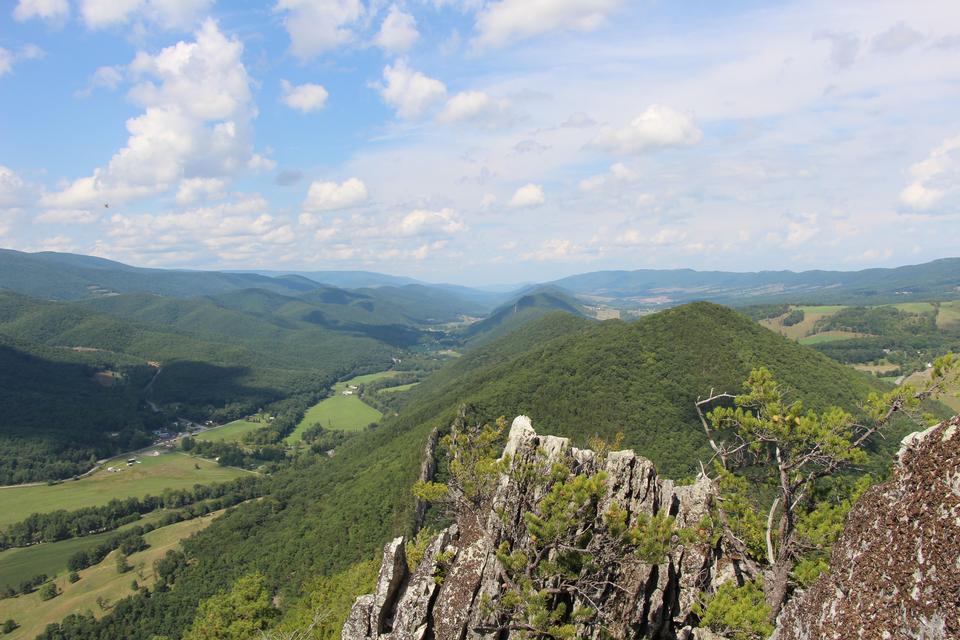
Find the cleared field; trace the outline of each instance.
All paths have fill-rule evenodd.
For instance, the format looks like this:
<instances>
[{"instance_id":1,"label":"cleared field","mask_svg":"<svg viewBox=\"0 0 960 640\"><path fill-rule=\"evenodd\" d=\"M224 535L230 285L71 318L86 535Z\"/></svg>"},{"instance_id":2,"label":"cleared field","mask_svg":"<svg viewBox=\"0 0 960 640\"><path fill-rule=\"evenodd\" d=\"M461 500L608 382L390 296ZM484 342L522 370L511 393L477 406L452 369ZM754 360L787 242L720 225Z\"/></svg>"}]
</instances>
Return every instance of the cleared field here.
<instances>
[{"instance_id":1,"label":"cleared field","mask_svg":"<svg viewBox=\"0 0 960 640\"><path fill-rule=\"evenodd\" d=\"M937 325L942 328L951 327L957 327L960 323L960 301L950 301L941 303L939 312L937 318Z\"/></svg>"},{"instance_id":2,"label":"cleared field","mask_svg":"<svg viewBox=\"0 0 960 640\"><path fill-rule=\"evenodd\" d=\"M847 307L841 305L825 305L821 306L801 306L791 307L791 310L798 309L804 311L804 321L791 326L784 326L782 321L785 316L761 321L762 325L785 336L795 340L799 340L812 334L816 322L823 318L834 314Z\"/></svg>"},{"instance_id":3,"label":"cleared field","mask_svg":"<svg viewBox=\"0 0 960 640\"><path fill-rule=\"evenodd\" d=\"M157 495L167 488L179 489L192 488L194 484L206 484L230 480L246 473L240 469L219 466L216 462L192 457L178 452L163 452L157 456L137 454L138 463L128 467L125 458L112 460L95 473L76 481L65 481L59 484L0 489L0 527L22 520L32 513L42 513L61 509L72 510L84 507L102 505L115 498L140 497L148 494ZM122 470L112 474L105 469L111 465Z\"/></svg>"},{"instance_id":4,"label":"cleared field","mask_svg":"<svg viewBox=\"0 0 960 640\"><path fill-rule=\"evenodd\" d=\"M320 423L326 428L347 431L360 431L372 422L378 422L382 416L381 412L366 404L357 395L342 395L352 385L368 384L374 381L395 376L397 371L385 371L377 373L358 376L334 385L331 397L325 399L310 408L294 431L286 438L286 442L291 443L300 441L303 431L315 423Z\"/></svg>"},{"instance_id":5,"label":"cleared field","mask_svg":"<svg viewBox=\"0 0 960 640\"><path fill-rule=\"evenodd\" d=\"M799 343L807 345L846 340L854 338L863 337L864 334L853 332L835 330L833 331L826 331L807 336L799 339Z\"/></svg>"},{"instance_id":6,"label":"cleared field","mask_svg":"<svg viewBox=\"0 0 960 640\"><path fill-rule=\"evenodd\" d=\"M419 384L419 382L410 383L381 389L378 393L393 393L406 391L411 389Z\"/></svg>"},{"instance_id":7,"label":"cleared field","mask_svg":"<svg viewBox=\"0 0 960 640\"><path fill-rule=\"evenodd\" d=\"M935 308L930 302L911 302L909 303L900 303L889 305L897 309L908 313L919 314L926 313L931 311Z\"/></svg>"},{"instance_id":8,"label":"cleared field","mask_svg":"<svg viewBox=\"0 0 960 640\"><path fill-rule=\"evenodd\" d=\"M8 586L15 587L25 580L40 574L54 576L63 571L70 556L79 551L91 549L116 534L136 526L141 526L160 519L165 514L164 510L144 515L141 519L108 532L50 543L45 543L28 547L10 549L0 552L0 589Z\"/></svg>"},{"instance_id":9,"label":"cleared field","mask_svg":"<svg viewBox=\"0 0 960 640\"><path fill-rule=\"evenodd\" d=\"M882 376L887 376L899 370L899 365L886 363L882 364L858 364L850 365L856 370L874 374L878 374Z\"/></svg>"},{"instance_id":10,"label":"cleared field","mask_svg":"<svg viewBox=\"0 0 960 640\"><path fill-rule=\"evenodd\" d=\"M937 399L941 402L954 411L960 413L960 397L957 396L960 391L960 387L949 389ZM916 386L920 386L928 381L930 377L930 370L925 370L911 374L904 382L904 384L911 384Z\"/></svg>"},{"instance_id":11,"label":"cleared field","mask_svg":"<svg viewBox=\"0 0 960 640\"><path fill-rule=\"evenodd\" d=\"M228 441L235 442L239 442L246 433L257 429L267 425L266 423L249 421L240 419L229 423L203 432L195 436L196 440L216 442L223 442Z\"/></svg>"},{"instance_id":12,"label":"cleared field","mask_svg":"<svg viewBox=\"0 0 960 640\"><path fill-rule=\"evenodd\" d=\"M157 529L143 536L151 547L141 552L131 554L127 560L134 570L121 574L116 570L116 551L112 552L99 564L79 572L81 579L74 584L68 582L65 571L54 580L62 593L51 600L41 601L38 592L10 599L0 600L0 620L13 619L21 626L9 634L4 636L4 640L30 640L43 631L47 624L60 621L68 614L90 611L98 618L107 613L116 601L132 594L131 582L135 580L144 585L151 585L156 581L152 563L176 547L183 539L208 526L220 511L203 517ZM98 603L98 597L105 603L103 610Z\"/></svg>"}]
</instances>

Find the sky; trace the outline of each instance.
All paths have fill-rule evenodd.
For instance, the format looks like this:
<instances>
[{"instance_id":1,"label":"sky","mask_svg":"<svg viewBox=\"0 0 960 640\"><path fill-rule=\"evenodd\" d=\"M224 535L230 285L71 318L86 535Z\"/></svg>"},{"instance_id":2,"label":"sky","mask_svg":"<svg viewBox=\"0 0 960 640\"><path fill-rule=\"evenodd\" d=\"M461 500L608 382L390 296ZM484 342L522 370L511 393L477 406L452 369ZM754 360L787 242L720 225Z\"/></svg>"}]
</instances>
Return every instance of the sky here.
<instances>
[{"instance_id":1,"label":"sky","mask_svg":"<svg viewBox=\"0 0 960 640\"><path fill-rule=\"evenodd\" d=\"M141 266L218 269L364 269L465 284L546 280L599 269L688 268L746 271L769 269L855 269L916 263L960 254L960 4L954 0L868 1L428 0L4 0L0 8L0 248L91 254Z\"/></svg>"}]
</instances>

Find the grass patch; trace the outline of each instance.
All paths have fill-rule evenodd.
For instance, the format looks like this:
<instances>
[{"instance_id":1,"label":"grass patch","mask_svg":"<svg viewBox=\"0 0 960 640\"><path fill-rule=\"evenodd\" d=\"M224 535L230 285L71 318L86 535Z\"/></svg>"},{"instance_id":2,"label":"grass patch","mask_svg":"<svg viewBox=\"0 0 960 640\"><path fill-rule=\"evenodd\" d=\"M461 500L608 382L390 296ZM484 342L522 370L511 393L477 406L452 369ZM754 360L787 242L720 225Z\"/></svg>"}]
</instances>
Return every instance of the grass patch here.
<instances>
[{"instance_id":1,"label":"grass patch","mask_svg":"<svg viewBox=\"0 0 960 640\"><path fill-rule=\"evenodd\" d=\"M804 337L798 340L800 344L809 345L846 340L862 337L864 337L864 334L853 332L833 330L831 331L826 331Z\"/></svg>"},{"instance_id":2,"label":"grass patch","mask_svg":"<svg viewBox=\"0 0 960 640\"><path fill-rule=\"evenodd\" d=\"M382 416L381 412L366 404L356 395L342 395L351 386L357 386L398 375L396 371L385 371L372 374L361 375L334 385L331 396L311 407L293 432L286 438L286 442L291 443L300 441L302 432L315 423L320 423L324 428L347 431L360 431L372 422L378 422Z\"/></svg>"},{"instance_id":3,"label":"grass patch","mask_svg":"<svg viewBox=\"0 0 960 640\"><path fill-rule=\"evenodd\" d=\"M941 328L956 327L960 324L960 301L941 302L936 324Z\"/></svg>"},{"instance_id":4,"label":"grass patch","mask_svg":"<svg viewBox=\"0 0 960 640\"><path fill-rule=\"evenodd\" d=\"M889 375L900 370L899 365L884 363L881 364L855 364L851 365L854 369L875 375L879 374L881 377Z\"/></svg>"},{"instance_id":5,"label":"grass patch","mask_svg":"<svg viewBox=\"0 0 960 640\"><path fill-rule=\"evenodd\" d=\"M64 571L54 580L62 593L52 600L42 602L38 592L0 601L0 620L12 618L21 626L8 635L3 636L4 640L30 640L43 631L47 624L60 621L68 614L90 611L99 618L109 611L113 603L132 594L131 581L136 580L142 585L151 585L156 581L152 564L169 550L176 548L183 539L208 526L220 511L206 516L160 528L143 535L150 548L129 556L129 564L135 568L127 573L119 574L116 569L116 550L110 553L101 563L79 572L81 578L77 583L70 584ZM107 603L103 610L98 604L98 597Z\"/></svg>"},{"instance_id":6,"label":"grass patch","mask_svg":"<svg viewBox=\"0 0 960 640\"><path fill-rule=\"evenodd\" d=\"M957 396L960 394L960 385L957 385L952 388L947 389L945 393L938 398L939 401L946 405L955 412L960 413L960 397ZM902 384L909 384L915 387L922 387L930 378L931 372L930 368L925 370L916 372L907 377Z\"/></svg>"},{"instance_id":7,"label":"grass patch","mask_svg":"<svg viewBox=\"0 0 960 640\"><path fill-rule=\"evenodd\" d=\"M783 326L783 320L788 314L775 318L767 319L760 322L765 327L794 340L800 340L812 334L816 323L823 318L830 316L847 307L843 305L822 305L814 306L809 305L805 306L791 306L791 310L798 309L804 311L804 320L792 326Z\"/></svg>"},{"instance_id":8,"label":"grass patch","mask_svg":"<svg viewBox=\"0 0 960 640\"><path fill-rule=\"evenodd\" d=\"M214 462L160 449L160 456L136 454L140 463L127 468L126 458L111 460L95 473L79 480L68 480L56 485L45 485L0 489L0 526L8 525L24 519L32 513L44 513L60 509L73 510L84 507L103 505L115 498L140 497L147 495L159 495L165 488L180 489L192 488L196 484L206 484L231 480L245 473L240 469L220 466ZM105 469L110 466L119 467L121 471L112 474Z\"/></svg>"},{"instance_id":9,"label":"grass patch","mask_svg":"<svg viewBox=\"0 0 960 640\"><path fill-rule=\"evenodd\" d=\"M889 305L901 311L914 314L918 314L927 313L933 311L934 307L930 302L910 302L908 303L900 303Z\"/></svg>"},{"instance_id":10,"label":"grass patch","mask_svg":"<svg viewBox=\"0 0 960 640\"><path fill-rule=\"evenodd\" d=\"M267 425L267 423L261 422L255 422L241 419L229 423L203 432L193 436L195 440L215 442L240 442L245 434Z\"/></svg>"},{"instance_id":11,"label":"grass patch","mask_svg":"<svg viewBox=\"0 0 960 640\"><path fill-rule=\"evenodd\" d=\"M410 383L386 388L380 390L379 393L395 393L400 392L407 391L411 389L421 383L417 382Z\"/></svg>"},{"instance_id":12,"label":"grass patch","mask_svg":"<svg viewBox=\"0 0 960 640\"><path fill-rule=\"evenodd\" d=\"M22 581L40 574L55 576L65 570L69 557L79 551L90 549L114 535L136 526L142 526L160 519L166 512L162 510L145 515L136 521L103 533L49 543L44 543L27 547L10 549L0 552L0 589L9 586L16 588Z\"/></svg>"}]
</instances>

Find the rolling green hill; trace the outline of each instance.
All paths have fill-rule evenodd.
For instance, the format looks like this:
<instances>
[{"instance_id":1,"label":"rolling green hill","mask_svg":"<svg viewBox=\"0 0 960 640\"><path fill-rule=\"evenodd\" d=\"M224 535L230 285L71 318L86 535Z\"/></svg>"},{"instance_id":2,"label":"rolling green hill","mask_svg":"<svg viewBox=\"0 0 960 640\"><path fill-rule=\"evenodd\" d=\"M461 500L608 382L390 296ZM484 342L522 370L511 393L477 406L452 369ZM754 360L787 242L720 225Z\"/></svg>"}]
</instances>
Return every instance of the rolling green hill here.
<instances>
[{"instance_id":1,"label":"rolling green hill","mask_svg":"<svg viewBox=\"0 0 960 640\"><path fill-rule=\"evenodd\" d=\"M416 476L425 441L433 428L446 426L462 403L471 403L479 419L527 412L542 432L571 436L579 443L596 434L610 439L617 431L625 434L624 444L651 458L668 475L676 477L693 474L698 460L709 457L693 408L693 399L713 388L735 391L752 366L768 365L794 393L816 407L837 403L850 409L879 382L761 327L732 310L700 302L628 323L617 321L597 323L563 313L548 314L499 339L471 351L413 389L400 415L384 421L378 429L359 434L339 447L333 458L321 457L276 474L270 498L229 511L202 534L187 542L182 570L172 589L118 606L98 628L99 637L147 638L155 632L176 637L190 622L197 601L252 570L262 571L286 603L294 600L307 580L336 573L374 555L386 538L410 526L414 504L408 491Z\"/></svg>"},{"instance_id":2,"label":"rolling green hill","mask_svg":"<svg viewBox=\"0 0 960 640\"><path fill-rule=\"evenodd\" d=\"M557 311L561 311L577 316L585 315L576 299L556 289L546 288L531 291L500 307L484 319L468 326L463 332L463 336L471 346L477 346L506 335L527 323Z\"/></svg>"}]
</instances>

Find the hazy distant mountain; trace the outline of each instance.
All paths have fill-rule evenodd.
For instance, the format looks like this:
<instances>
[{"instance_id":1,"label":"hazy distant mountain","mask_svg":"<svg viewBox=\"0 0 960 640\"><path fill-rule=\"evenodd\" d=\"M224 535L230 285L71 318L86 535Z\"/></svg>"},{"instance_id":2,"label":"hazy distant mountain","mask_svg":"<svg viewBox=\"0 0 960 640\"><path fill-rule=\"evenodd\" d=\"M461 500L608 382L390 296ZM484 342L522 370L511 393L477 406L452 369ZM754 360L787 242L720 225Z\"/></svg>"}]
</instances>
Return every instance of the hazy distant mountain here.
<instances>
[{"instance_id":1,"label":"hazy distant mountain","mask_svg":"<svg viewBox=\"0 0 960 640\"><path fill-rule=\"evenodd\" d=\"M947 258L923 264L886 269L871 269L847 272L837 271L765 271L750 273L699 271L688 269L666 270L600 271L570 276L551 283L588 301L629 308L670 306L694 300L708 300L725 304L740 305L779 301L804 302L882 303L960 297L960 258Z\"/></svg>"},{"instance_id":2,"label":"hazy distant mountain","mask_svg":"<svg viewBox=\"0 0 960 640\"><path fill-rule=\"evenodd\" d=\"M253 273L273 277L292 275L306 278L318 283L347 289L387 286L400 286L410 284L426 284L421 281L411 278L360 270L337 270L305 271L255 270L245 273Z\"/></svg>"}]
</instances>

